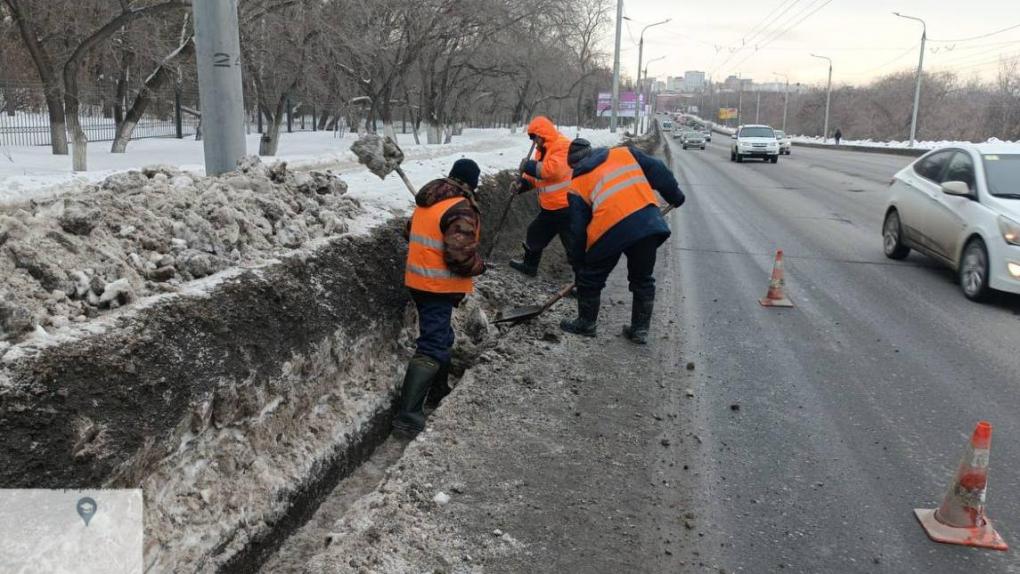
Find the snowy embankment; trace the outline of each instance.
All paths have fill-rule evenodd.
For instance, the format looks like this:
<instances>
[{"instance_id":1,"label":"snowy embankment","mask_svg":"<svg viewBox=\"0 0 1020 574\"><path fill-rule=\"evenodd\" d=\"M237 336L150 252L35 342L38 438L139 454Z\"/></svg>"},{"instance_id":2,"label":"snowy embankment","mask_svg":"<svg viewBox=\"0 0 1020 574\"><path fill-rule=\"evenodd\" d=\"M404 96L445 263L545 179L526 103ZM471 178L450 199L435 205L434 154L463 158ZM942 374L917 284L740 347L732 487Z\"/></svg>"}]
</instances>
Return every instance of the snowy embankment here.
<instances>
[{"instance_id":1,"label":"snowy embankment","mask_svg":"<svg viewBox=\"0 0 1020 574\"><path fill-rule=\"evenodd\" d=\"M840 141L840 146L859 147L876 147L896 149L907 149L911 147L909 141L899 141L895 140L885 141L877 141L870 139L844 139ZM1020 142L1004 141L994 138L990 138L984 142L971 142L956 140L922 141L915 142L914 149L928 150L957 145L975 143L1003 144L1002 143L1012 144ZM793 143L835 146L835 142L831 137L827 140L817 136L792 136Z\"/></svg>"}]
</instances>

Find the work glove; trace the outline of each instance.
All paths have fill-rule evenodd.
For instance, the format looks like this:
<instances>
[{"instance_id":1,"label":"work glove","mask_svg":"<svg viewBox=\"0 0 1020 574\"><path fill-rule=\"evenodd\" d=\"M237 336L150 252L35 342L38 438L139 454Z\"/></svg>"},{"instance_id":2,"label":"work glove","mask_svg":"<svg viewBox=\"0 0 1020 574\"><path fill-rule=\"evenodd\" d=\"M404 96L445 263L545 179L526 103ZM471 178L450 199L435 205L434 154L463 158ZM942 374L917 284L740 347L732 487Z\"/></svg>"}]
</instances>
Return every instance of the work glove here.
<instances>
[{"instance_id":1,"label":"work glove","mask_svg":"<svg viewBox=\"0 0 1020 574\"><path fill-rule=\"evenodd\" d=\"M529 181L523 178L519 178L514 185L514 193L518 194L522 194L527 192L534 188L533 184Z\"/></svg>"},{"instance_id":2,"label":"work glove","mask_svg":"<svg viewBox=\"0 0 1020 574\"><path fill-rule=\"evenodd\" d=\"M528 161L530 161L527 157L520 162L518 170L518 173L524 173L527 165Z\"/></svg>"}]
</instances>

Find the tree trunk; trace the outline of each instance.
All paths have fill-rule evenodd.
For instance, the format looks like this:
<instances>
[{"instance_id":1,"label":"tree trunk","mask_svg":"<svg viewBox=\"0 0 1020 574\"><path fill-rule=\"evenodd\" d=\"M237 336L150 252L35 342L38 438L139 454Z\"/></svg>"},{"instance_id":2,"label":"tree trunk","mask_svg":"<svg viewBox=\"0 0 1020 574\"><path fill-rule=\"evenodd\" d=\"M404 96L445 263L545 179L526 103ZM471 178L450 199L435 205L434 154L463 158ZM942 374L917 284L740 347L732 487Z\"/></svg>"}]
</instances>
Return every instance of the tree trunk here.
<instances>
[{"instance_id":1,"label":"tree trunk","mask_svg":"<svg viewBox=\"0 0 1020 574\"><path fill-rule=\"evenodd\" d=\"M125 118L118 122L114 141L111 149L111 153L125 153L126 148L132 137L133 131L149 106L154 99L155 93L163 87L171 77L171 73L167 64L174 58L188 51L194 44L189 38L186 43L173 52L162 62L145 81L134 101ZM118 107L121 103L121 96L118 89Z\"/></svg>"},{"instance_id":2,"label":"tree trunk","mask_svg":"<svg viewBox=\"0 0 1020 574\"><path fill-rule=\"evenodd\" d=\"M275 112L268 111L268 105L264 107L264 112L269 122L260 140L259 156L273 156L277 155L279 145L280 133L282 125L285 120L285 114L288 95L284 93L280 97L276 104Z\"/></svg>"},{"instance_id":3,"label":"tree trunk","mask_svg":"<svg viewBox=\"0 0 1020 574\"><path fill-rule=\"evenodd\" d=\"M442 141L442 127L436 123L428 122L426 125L426 140L428 145L439 145Z\"/></svg>"}]
</instances>

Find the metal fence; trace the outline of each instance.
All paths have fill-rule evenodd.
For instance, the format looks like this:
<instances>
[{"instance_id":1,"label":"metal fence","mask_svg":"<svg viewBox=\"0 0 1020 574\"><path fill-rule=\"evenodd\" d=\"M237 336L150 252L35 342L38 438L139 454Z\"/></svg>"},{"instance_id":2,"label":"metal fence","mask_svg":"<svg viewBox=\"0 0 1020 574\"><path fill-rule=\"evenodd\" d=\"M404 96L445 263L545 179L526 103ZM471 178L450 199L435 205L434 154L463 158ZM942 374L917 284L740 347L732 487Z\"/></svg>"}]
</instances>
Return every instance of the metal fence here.
<instances>
[{"instance_id":1,"label":"metal fence","mask_svg":"<svg viewBox=\"0 0 1020 574\"><path fill-rule=\"evenodd\" d=\"M0 80L0 146L46 146L51 144L50 119L44 96L45 92L41 85L14 84ZM132 132L131 139L156 138L181 138L196 134L200 118L193 114L186 113L187 106L182 104L182 99L191 99L171 88L156 93ZM115 140L117 128L117 100L105 94L91 92L81 94L80 101L79 121L89 141L96 142ZM137 95L137 91L129 91L120 106L124 115Z\"/></svg>"}]
</instances>

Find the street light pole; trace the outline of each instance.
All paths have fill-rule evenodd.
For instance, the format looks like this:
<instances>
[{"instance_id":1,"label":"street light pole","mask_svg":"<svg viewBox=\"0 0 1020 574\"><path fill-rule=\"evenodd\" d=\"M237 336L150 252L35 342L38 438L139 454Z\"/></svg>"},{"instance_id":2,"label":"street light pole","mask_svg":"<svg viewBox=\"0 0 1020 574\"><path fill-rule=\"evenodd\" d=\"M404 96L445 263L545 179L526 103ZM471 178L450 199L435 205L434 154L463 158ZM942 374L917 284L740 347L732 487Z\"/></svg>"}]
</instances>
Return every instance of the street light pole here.
<instances>
[{"instance_id":1,"label":"street light pole","mask_svg":"<svg viewBox=\"0 0 1020 574\"><path fill-rule=\"evenodd\" d=\"M664 59L665 59L665 55L651 60L645 65L644 71L644 75L645 83L647 83L648 75L648 69L651 63ZM642 107L641 106L641 100L640 96L643 92L643 88L639 88L638 108ZM648 93L648 98L649 104L652 97L652 93L651 86L649 86ZM638 134L642 134L642 125L637 125Z\"/></svg>"},{"instance_id":2,"label":"street light pole","mask_svg":"<svg viewBox=\"0 0 1020 574\"><path fill-rule=\"evenodd\" d=\"M921 23L923 28L922 32L920 52L917 73L910 134L910 142L909 146L913 148L915 144L917 120L918 116L924 57L926 41L926 23L920 18L904 15L897 12L893 12L894 15L903 18L917 21Z\"/></svg>"},{"instance_id":3,"label":"street light pole","mask_svg":"<svg viewBox=\"0 0 1020 574\"><path fill-rule=\"evenodd\" d=\"M825 115L823 131L823 143L828 141L828 132L830 112L831 93L832 73L832 60L828 57L811 54L812 57L827 60L829 64L828 75Z\"/></svg>"},{"instance_id":4,"label":"street light pole","mask_svg":"<svg viewBox=\"0 0 1020 574\"><path fill-rule=\"evenodd\" d=\"M618 0L617 9L614 60L612 87L611 114L610 121L610 133L616 133L618 120L619 104L620 70L620 57L622 26L623 10L623 0Z\"/></svg>"},{"instance_id":5,"label":"street light pole","mask_svg":"<svg viewBox=\"0 0 1020 574\"><path fill-rule=\"evenodd\" d=\"M638 86L637 86L638 94L642 93L641 80L643 49L643 35L649 28L667 23L671 21L671 17L666 19L644 26L639 36L639 55L637 73ZM636 128L640 134L641 107L640 94L636 103L635 124Z\"/></svg>"},{"instance_id":6,"label":"street light pole","mask_svg":"<svg viewBox=\"0 0 1020 574\"><path fill-rule=\"evenodd\" d=\"M785 81L784 94L783 121L782 119L782 130L785 134L786 130L787 118L788 107L789 93L789 79L787 75L773 72L774 75L778 76L783 77Z\"/></svg>"},{"instance_id":7,"label":"street light pole","mask_svg":"<svg viewBox=\"0 0 1020 574\"><path fill-rule=\"evenodd\" d=\"M241 60L238 19L238 0L194 0L193 9L205 163L207 175L213 176L236 169L237 162L246 154Z\"/></svg>"}]
</instances>

